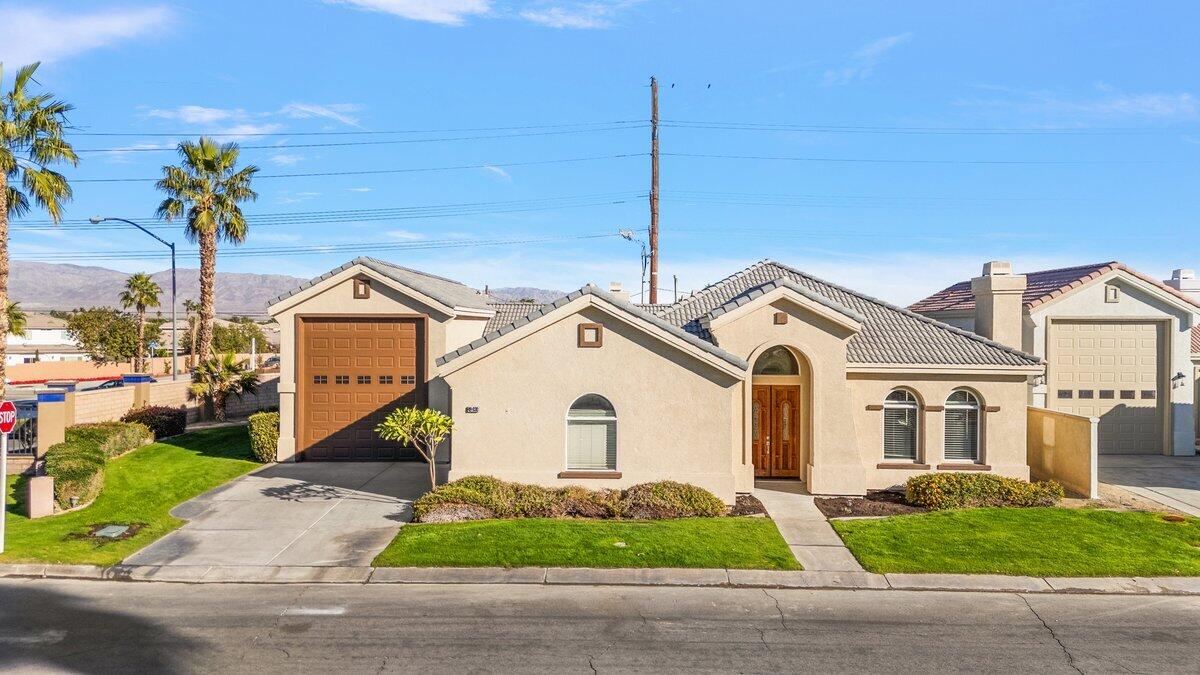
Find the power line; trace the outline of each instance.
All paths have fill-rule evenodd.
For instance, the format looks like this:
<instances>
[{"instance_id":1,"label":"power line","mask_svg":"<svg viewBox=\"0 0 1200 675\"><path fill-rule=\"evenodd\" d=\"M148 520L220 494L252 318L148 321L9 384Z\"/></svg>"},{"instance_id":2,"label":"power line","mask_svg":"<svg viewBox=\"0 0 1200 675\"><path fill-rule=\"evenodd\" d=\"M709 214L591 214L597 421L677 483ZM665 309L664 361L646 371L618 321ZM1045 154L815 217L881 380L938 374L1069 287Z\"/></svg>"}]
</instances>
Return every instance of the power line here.
<instances>
[{"instance_id":1,"label":"power line","mask_svg":"<svg viewBox=\"0 0 1200 675\"><path fill-rule=\"evenodd\" d=\"M1151 135L1180 133L1182 130L1138 128L1016 127L957 127L903 126L855 126L823 124L758 123L664 120L662 126L677 128L759 131L793 131L819 133L934 135L1089 135L1093 136L1114 135Z\"/></svg>"},{"instance_id":2,"label":"power line","mask_svg":"<svg viewBox=\"0 0 1200 675\"><path fill-rule=\"evenodd\" d=\"M275 174L255 174L255 179L272 179L318 177L373 175L477 169L498 168L507 168L525 166L561 164L638 157L644 157L648 153L626 153L609 155L520 162L490 163L433 167L326 172ZM70 180L71 183L116 183L139 182L157 182L161 177L144 178L75 179Z\"/></svg>"},{"instance_id":3,"label":"power line","mask_svg":"<svg viewBox=\"0 0 1200 675\"><path fill-rule=\"evenodd\" d=\"M239 150L274 150L279 151L292 149L390 145L479 140L502 139L614 131L647 128L647 124L639 124L579 129L471 136L407 139L398 139L325 143L280 144L264 145L240 145ZM114 153L119 154L157 152L176 152L177 148L173 146L167 147L132 147L75 149L75 153Z\"/></svg>"},{"instance_id":4,"label":"power line","mask_svg":"<svg viewBox=\"0 0 1200 675\"><path fill-rule=\"evenodd\" d=\"M803 162L883 164L938 164L961 165L1082 165L1105 164L1173 164L1182 162L1171 160L973 160L861 158L807 157L685 153L662 153L662 155L689 158Z\"/></svg>"},{"instance_id":5,"label":"power line","mask_svg":"<svg viewBox=\"0 0 1200 675\"><path fill-rule=\"evenodd\" d=\"M322 131L318 132L232 132L210 131L164 132L105 132L71 131L71 136L116 137L196 137L200 136L221 137L270 137L293 136L350 136L416 134L431 133L457 133L541 129L632 124L647 124L649 120L641 119L628 120L507 126L454 128L391 130Z\"/></svg>"}]
</instances>

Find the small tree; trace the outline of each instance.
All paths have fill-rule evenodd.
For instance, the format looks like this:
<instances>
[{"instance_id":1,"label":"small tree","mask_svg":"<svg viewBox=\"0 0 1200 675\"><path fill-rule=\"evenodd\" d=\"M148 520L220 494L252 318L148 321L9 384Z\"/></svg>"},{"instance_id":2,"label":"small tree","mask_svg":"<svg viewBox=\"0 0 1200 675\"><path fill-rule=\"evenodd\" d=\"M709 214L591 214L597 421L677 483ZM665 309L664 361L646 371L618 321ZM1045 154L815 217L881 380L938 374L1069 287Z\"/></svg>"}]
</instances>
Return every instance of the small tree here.
<instances>
[{"instance_id":1,"label":"small tree","mask_svg":"<svg viewBox=\"0 0 1200 675\"><path fill-rule=\"evenodd\" d=\"M120 294L119 299L125 309L135 308L137 319L137 351L134 362L134 368L136 372L147 372L148 364L146 353L146 309L161 306L159 298L162 291L159 285L146 273L136 273L129 277L126 282L124 291Z\"/></svg>"},{"instance_id":2,"label":"small tree","mask_svg":"<svg viewBox=\"0 0 1200 675\"><path fill-rule=\"evenodd\" d=\"M22 337L26 336L27 317L23 309L21 309L18 302L11 301L7 301L6 312L8 324L8 333L15 336Z\"/></svg>"},{"instance_id":3,"label":"small tree","mask_svg":"<svg viewBox=\"0 0 1200 675\"><path fill-rule=\"evenodd\" d=\"M376 432L385 440L398 441L414 446L428 464L431 484L431 489L437 487L436 468L436 453L438 445L449 435L453 427L453 419L437 410L406 407L392 411L376 428Z\"/></svg>"},{"instance_id":4,"label":"small tree","mask_svg":"<svg viewBox=\"0 0 1200 675\"><path fill-rule=\"evenodd\" d=\"M245 394L255 392L258 382L258 375L254 370L248 367L246 361L238 361L233 354L226 354L205 360L199 363L193 372L193 382L189 389L193 397L204 399L212 405L215 421L225 421L227 400L231 396L241 397Z\"/></svg>"}]
</instances>

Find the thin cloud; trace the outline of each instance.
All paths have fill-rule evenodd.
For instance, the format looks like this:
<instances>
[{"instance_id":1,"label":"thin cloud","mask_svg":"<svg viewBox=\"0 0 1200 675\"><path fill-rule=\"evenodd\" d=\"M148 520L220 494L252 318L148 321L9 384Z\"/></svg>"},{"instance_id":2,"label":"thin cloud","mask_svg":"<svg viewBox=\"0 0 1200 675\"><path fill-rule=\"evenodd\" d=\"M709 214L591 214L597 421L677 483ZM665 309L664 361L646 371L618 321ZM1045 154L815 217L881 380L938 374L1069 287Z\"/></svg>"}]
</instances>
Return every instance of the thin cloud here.
<instances>
[{"instance_id":1,"label":"thin cloud","mask_svg":"<svg viewBox=\"0 0 1200 675\"><path fill-rule=\"evenodd\" d=\"M425 239L425 235L407 230L398 229L388 231L384 234L392 238L407 241L413 241Z\"/></svg>"},{"instance_id":2,"label":"thin cloud","mask_svg":"<svg viewBox=\"0 0 1200 675\"><path fill-rule=\"evenodd\" d=\"M51 62L62 61L87 51L125 42L129 40L162 33L174 22L174 15L168 8L161 6L82 13L77 11L62 12L41 8L21 8L11 5L0 7L0 43L4 62L11 67L36 61Z\"/></svg>"},{"instance_id":3,"label":"thin cloud","mask_svg":"<svg viewBox=\"0 0 1200 675\"><path fill-rule=\"evenodd\" d=\"M497 166L488 165L482 169L492 174L499 179L507 182L511 182L512 178L510 174L502 168Z\"/></svg>"},{"instance_id":4,"label":"thin cloud","mask_svg":"<svg viewBox=\"0 0 1200 675\"><path fill-rule=\"evenodd\" d=\"M980 85L976 88L1009 96L1005 98L965 98L954 101L955 105L962 107L1012 109L1022 113L1097 119L1154 119L1158 120L1191 119L1200 116L1200 98L1188 92L1157 92L1137 93L1117 92L1110 84L1096 84L1096 91L1102 95L1088 98L1065 96L1058 92L1043 90L1028 90L992 85Z\"/></svg>"},{"instance_id":5,"label":"thin cloud","mask_svg":"<svg viewBox=\"0 0 1200 675\"><path fill-rule=\"evenodd\" d=\"M278 166L292 166L301 162L305 159L304 155L284 153L279 153L269 157L268 161Z\"/></svg>"},{"instance_id":6,"label":"thin cloud","mask_svg":"<svg viewBox=\"0 0 1200 675\"><path fill-rule=\"evenodd\" d=\"M289 103L280 110L279 114L296 119L321 118L331 119L347 126L362 128L357 119L349 114L361 110L362 106L356 104L344 103L329 104L325 105L309 103L297 103Z\"/></svg>"},{"instance_id":7,"label":"thin cloud","mask_svg":"<svg viewBox=\"0 0 1200 675\"><path fill-rule=\"evenodd\" d=\"M345 189L351 192L362 193L371 192L373 188L367 187L351 187Z\"/></svg>"},{"instance_id":8,"label":"thin cloud","mask_svg":"<svg viewBox=\"0 0 1200 675\"><path fill-rule=\"evenodd\" d=\"M897 47L911 40L913 33L906 32L899 34L885 37L868 43L854 53L846 64L840 67L826 70L824 77L824 85L844 85L867 79L873 74L877 66Z\"/></svg>"},{"instance_id":9,"label":"thin cloud","mask_svg":"<svg viewBox=\"0 0 1200 675\"><path fill-rule=\"evenodd\" d=\"M148 117L161 119L181 121L187 124L208 124L235 119L243 119L247 117L247 113L241 109L224 109L193 105L182 105L175 108L155 108L146 113Z\"/></svg>"},{"instance_id":10,"label":"thin cloud","mask_svg":"<svg viewBox=\"0 0 1200 675\"><path fill-rule=\"evenodd\" d=\"M529 8L517 13L520 18L533 23L552 28L563 29L602 29L612 27L620 12L640 2L642 0L620 0L613 2L603 2L599 1L572 3L560 3Z\"/></svg>"},{"instance_id":11,"label":"thin cloud","mask_svg":"<svg viewBox=\"0 0 1200 675\"><path fill-rule=\"evenodd\" d=\"M462 26L468 18L490 14L492 7L492 0L325 0L326 4L346 5L355 7L362 10L386 13L406 19L433 23L450 26Z\"/></svg>"}]
</instances>

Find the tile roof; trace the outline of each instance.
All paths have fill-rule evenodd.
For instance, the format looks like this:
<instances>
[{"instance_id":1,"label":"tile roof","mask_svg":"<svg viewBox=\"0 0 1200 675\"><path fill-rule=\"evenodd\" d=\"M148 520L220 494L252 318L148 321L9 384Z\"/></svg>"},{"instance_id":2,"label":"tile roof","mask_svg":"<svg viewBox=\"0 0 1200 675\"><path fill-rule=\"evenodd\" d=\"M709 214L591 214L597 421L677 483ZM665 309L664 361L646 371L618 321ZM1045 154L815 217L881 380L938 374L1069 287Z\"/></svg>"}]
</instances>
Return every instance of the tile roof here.
<instances>
[{"instance_id":1,"label":"tile roof","mask_svg":"<svg viewBox=\"0 0 1200 675\"><path fill-rule=\"evenodd\" d=\"M41 312L26 312L26 329L40 329L45 330L64 329L68 326L66 321Z\"/></svg>"},{"instance_id":2,"label":"tile roof","mask_svg":"<svg viewBox=\"0 0 1200 675\"><path fill-rule=\"evenodd\" d=\"M740 297L757 293L764 286L784 278L833 304L861 316L862 330L848 341L847 360L852 363L908 365L1025 366L1042 364L1041 359L904 309L817 278L777 262L764 260L706 288L659 312L663 319L707 341L712 341L712 337L700 322L703 317Z\"/></svg>"},{"instance_id":3,"label":"tile roof","mask_svg":"<svg viewBox=\"0 0 1200 675\"><path fill-rule=\"evenodd\" d=\"M1192 327L1191 336L1191 352L1194 354L1200 354L1200 325Z\"/></svg>"},{"instance_id":4,"label":"tile roof","mask_svg":"<svg viewBox=\"0 0 1200 675\"><path fill-rule=\"evenodd\" d=\"M787 277L783 277L753 288L747 292L737 295L728 302L708 312L698 319L701 327L706 330L712 320L741 306L748 304L757 298L779 288L785 288L843 315L859 323L866 321L865 316L839 303L833 301L804 287Z\"/></svg>"},{"instance_id":5,"label":"tile roof","mask_svg":"<svg viewBox=\"0 0 1200 675\"><path fill-rule=\"evenodd\" d=\"M347 263L305 283L293 290L277 297L268 302L268 306L275 304L356 265L362 265L380 274L417 291L447 306L485 310L489 309L489 296L456 281L404 267L369 257L359 257Z\"/></svg>"},{"instance_id":6,"label":"tile roof","mask_svg":"<svg viewBox=\"0 0 1200 675\"><path fill-rule=\"evenodd\" d=\"M590 295L598 297L638 318L643 320L700 349L729 363L742 370L749 369L749 363L707 341L703 340L617 296L594 285L589 284L582 288L545 305L538 305L530 313L487 333L480 338L437 359L436 364L441 366L514 330L541 317L546 315L580 297ZM496 304L521 304L536 305L536 303L492 303Z\"/></svg>"},{"instance_id":7,"label":"tile roof","mask_svg":"<svg viewBox=\"0 0 1200 675\"><path fill-rule=\"evenodd\" d=\"M484 334L488 334L498 330L502 327L512 323L543 307L542 303L526 301L495 301L488 303L489 307L495 311L495 315L490 318L485 325Z\"/></svg>"},{"instance_id":8,"label":"tile roof","mask_svg":"<svg viewBox=\"0 0 1200 675\"><path fill-rule=\"evenodd\" d=\"M1147 282L1182 300L1199 307L1197 300L1153 278L1136 271L1116 261L1026 273L1027 286L1022 298L1025 308L1035 307L1115 270L1122 270ZM956 311L974 311L975 303L969 280L955 284L911 305L909 309L916 312L929 313Z\"/></svg>"}]
</instances>

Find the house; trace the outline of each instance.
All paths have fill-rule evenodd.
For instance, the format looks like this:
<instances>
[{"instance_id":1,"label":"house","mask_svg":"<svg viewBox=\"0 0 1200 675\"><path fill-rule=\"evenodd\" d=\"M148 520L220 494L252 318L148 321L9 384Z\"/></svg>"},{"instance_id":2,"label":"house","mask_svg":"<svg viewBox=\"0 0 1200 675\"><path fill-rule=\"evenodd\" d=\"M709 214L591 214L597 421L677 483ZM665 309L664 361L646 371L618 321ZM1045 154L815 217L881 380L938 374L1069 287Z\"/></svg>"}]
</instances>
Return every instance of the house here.
<instances>
[{"instance_id":1,"label":"house","mask_svg":"<svg viewBox=\"0 0 1200 675\"><path fill-rule=\"evenodd\" d=\"M1024 478L1027 382L1045 371L1038 357L836 285L774 261L762 261L671 305L638 306L618 290L586 286L549 304L500 302L454 281L370 258L358 258L270 302L269 312L281 325L279 461L404 458L401 447L380 440L372 429L387 412L400 405L429 406L452 414L456 427L443 456L450 460L452 478L481 473L539 484L619 487L650 480L671 479L703 485L730 503L737 492L750 492L756 477L799 478L813 493L856 494L897 484L920 472L972 470Z\"/></svg>"},{"instance_id":2,"label":"house","mask_svg":"<svg viewBox=\"0 0 1200 675\"><path fill-rule=\"evenodd\" d=\"M53 361L82 361L88 358L85 351L67 334L67 321L43 313L29 312L26 316L26 325L24 335L9 335L5 359L6 365Z\"/></svg>"},{"instance_id":3,"label":"house","mask_svg":"<svg viewBox=\"0 0 1200 675\"><path fill-rule=\"evenodd\" d=\"M1115 261L1015 275L1008 262L987 262L982 277L957 283L910 306L915 312L974 332L1046 360L1047 375L1034 381L1029 392L1030 405L1099 418L1099 452L1113 454L1132 453L1194 455L1198 435L1196 417L1196 363L1200 363L1200 284L1191 270L1175 270L1172 279L1161 282Z\"/></svg>"}]
</instances>

